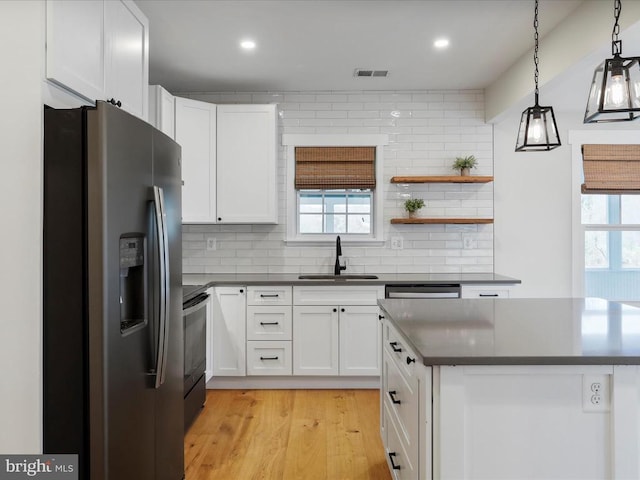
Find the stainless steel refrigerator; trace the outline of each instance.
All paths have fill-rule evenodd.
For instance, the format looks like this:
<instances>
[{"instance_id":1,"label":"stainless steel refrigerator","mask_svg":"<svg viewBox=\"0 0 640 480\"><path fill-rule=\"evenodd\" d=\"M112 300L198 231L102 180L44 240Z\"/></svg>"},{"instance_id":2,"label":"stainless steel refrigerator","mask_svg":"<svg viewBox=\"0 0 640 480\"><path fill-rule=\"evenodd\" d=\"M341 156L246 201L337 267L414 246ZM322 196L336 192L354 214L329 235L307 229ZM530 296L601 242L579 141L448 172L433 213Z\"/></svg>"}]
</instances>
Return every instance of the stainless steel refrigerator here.
<instances>
[{"instance_id":1,"label":"stainless steel refrigerator","mask_svg":"<svg viewBox=\"0 0 640 480\"><path fill-rule=\"evenodd\" d=\"M179 480L184 478L183 438L183 345L181 268L181 149L173 140L143 121L109 104L98 101L96 107L63 110L44 108L44 206L43 419L44 453L79 454L80 479L103 480Z\"/></svg>"}]
</instances>

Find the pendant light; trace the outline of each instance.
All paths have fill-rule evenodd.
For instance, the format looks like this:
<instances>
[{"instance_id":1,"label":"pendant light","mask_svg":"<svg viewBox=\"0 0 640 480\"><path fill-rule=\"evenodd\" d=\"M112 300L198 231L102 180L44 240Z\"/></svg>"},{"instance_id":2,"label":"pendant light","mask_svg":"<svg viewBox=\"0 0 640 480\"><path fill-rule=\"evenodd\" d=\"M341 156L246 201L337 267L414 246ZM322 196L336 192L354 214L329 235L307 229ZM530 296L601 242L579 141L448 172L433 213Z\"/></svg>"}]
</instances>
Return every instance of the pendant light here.
<instances>
[{"instance_id":1,"label":"pendant light","mask_svg":"<svg viewBox=\"0 0 640 480\"><path fill-rule=\"evenodd\" d=\"M535 83L535 105L526 109L522 113L516 146L516 152L525 151L547 151L555 148L561 145L557 129L553 108L549 106L539 106L538 69L538 0L535 0L534 21L535 40L534 57L535 73L534 77Z\"/></svg>"},{"instance_id":2,"label":"pendant light","mask_svg":"<svg viewBox=\"0 0 640 480\"><path fill-rule=\"evenodd\" d=\"M640 116L640 57L622 58L622 41L618 39L619 31L619 19L621 11L621 0L614 0L614 15L615 21L612 33L612 52L613 58L607 59L595 69L584 119L584 123L630 121Z\"/></svg>"}]
</instances>

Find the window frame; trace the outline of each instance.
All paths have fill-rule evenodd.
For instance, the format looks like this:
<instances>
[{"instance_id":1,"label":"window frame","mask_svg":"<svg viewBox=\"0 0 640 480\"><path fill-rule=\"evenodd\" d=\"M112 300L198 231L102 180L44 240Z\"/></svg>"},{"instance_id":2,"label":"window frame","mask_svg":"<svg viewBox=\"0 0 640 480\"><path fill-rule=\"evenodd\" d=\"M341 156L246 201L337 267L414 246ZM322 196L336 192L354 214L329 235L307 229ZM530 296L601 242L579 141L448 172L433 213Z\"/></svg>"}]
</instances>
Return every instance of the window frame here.
<instances>
[{"instance_id":1,"label":"window frame","mask_svg":"<svg viewBox=\"0 0 640 480\"><path fill-rule=\"evenodd\" d=\"M282 142L286 149L286 207L287 229L285 243L289 245L324 245L334 243L336 236L340 235L342 242L354 245L384 245L383 205L384 197L383 169L384 163L384 146L389 144L388 134L337 134L333 135L313 134L284 134ZM299 212L298 193L294 186L295 172L295 147L312 147L314 146L320 147L341 146L347 147L367 146L376 147L376 161L375 166L376 188L372 190L372 231L369 235L344 233L336 234L299 234L298 217Z\"/></svg>"}]
</instances>

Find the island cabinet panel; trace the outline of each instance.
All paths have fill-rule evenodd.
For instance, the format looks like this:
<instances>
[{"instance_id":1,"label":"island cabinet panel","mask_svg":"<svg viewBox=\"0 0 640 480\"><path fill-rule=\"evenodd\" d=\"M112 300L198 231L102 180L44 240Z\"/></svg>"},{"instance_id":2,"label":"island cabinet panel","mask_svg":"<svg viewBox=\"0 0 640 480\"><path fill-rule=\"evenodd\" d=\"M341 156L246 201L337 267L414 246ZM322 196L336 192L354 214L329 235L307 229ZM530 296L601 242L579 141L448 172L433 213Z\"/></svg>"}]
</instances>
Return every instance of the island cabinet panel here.
<instances>
[{"instance_id":1,"label":"island cabinet panel","mask_svg":"<svg viewBox=\"0 0 640 480\"><path fill-rule=\"evenodd\" d=\"M613 471L614 453L612 446L612 414L610 389L613 366L444 366L439 368L439 383L434 386L434 416L439 418L439 428L433 432L434 443L440 447L434 451L435 477L444 479L519 478L526 472L526 478L571 478L592 479L633 478L619 476ZM602 393L601 409L589 404L592 393L585 379L599 378L605 387Z\"/></svg>"}]
</instances>

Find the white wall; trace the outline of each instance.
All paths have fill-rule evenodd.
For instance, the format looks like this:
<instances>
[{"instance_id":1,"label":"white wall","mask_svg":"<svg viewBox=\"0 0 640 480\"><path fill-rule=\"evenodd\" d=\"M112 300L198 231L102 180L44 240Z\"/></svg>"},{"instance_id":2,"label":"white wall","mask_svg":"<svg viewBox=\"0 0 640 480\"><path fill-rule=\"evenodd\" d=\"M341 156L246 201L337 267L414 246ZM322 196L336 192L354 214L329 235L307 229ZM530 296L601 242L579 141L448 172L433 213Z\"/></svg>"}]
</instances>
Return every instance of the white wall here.
<instances>
[{"instance_id":1,"label":"white wall","mask_svg":"<svg viewBox=\"0 0 640 480\"><path fill-rule=\"evenodd\" d=\"M454 184L413 185L408 189L388 182L392 175L454 174L450 166L456 156L473 154L480 160L474 174L491 175L493 171L492 126L484 123L484 96L480 90L464 91L393 91L210 93L177 94L212 103L277 103L280 115L279 134L388 134L390 144L384 147L384 173L376 188L384 197L383 227L386 244L382 246L355 247L343 242L343 254L349 261L348 271L352 273L460 273L493 271L493 225L390 225L390 218L405 216L402 206L406 192L426 200L421 216L450 216L493 217L493 184L460 185ZM332 244L325 247L285 246L286 226L285 182L286 148L279 149L279 226L190 225L183 228L184 273L330 273L335 259L335 248ZM404 250L391 250L389 240L393 235L404 238ZM217 238L217 251L206 251L205 240L208 236ZM463 250L463 237L469 235L473 240L476 248Z\"/></svg>"},{"instance_id":2,"label":"white wall","mask_svg":"<svg viewBox=\"0 0 640 480\"><path fill-rule=\"evenodd\" d=\"M0 102L3 114L0 118L0 125L2 174L0 180L0 306L0 453L41 453L41 390L42 378L41 355L41 283L42 271L41 266L42 114L41 85L44 50L44 3L40 1L19 1L0 1L0 58L3 62L0 77Z\"/></svg>"}]
</instances>

